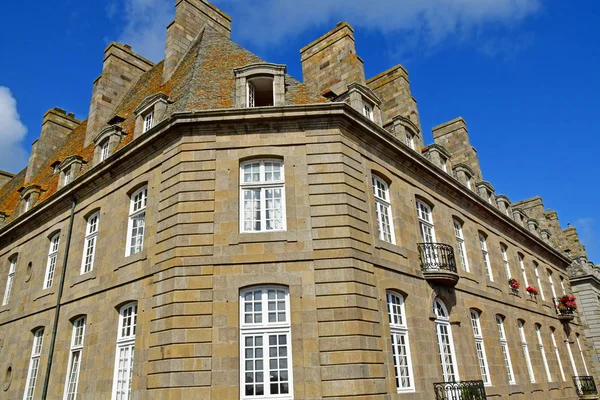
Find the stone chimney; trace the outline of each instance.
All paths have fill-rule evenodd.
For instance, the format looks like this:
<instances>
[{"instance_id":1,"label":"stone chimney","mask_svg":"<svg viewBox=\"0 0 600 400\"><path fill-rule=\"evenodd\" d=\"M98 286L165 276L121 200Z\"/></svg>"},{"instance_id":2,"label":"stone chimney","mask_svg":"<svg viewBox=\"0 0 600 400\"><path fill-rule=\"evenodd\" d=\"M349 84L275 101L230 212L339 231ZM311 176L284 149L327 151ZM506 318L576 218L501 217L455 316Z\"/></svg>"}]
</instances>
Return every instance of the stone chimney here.
<instances>
[{"instance_id":1,"label":"stone chimney","mask_svg":"<svg viewBox=\"0 0 600 400\"><path fill-rule=\"evenodd\" d=\"M444 146L451 155L451 160L453 164L464 164L470 167L475 175L473 178L476 182L482 181L482 176L479 162L476 150L470 144L466 123L462 117L460 117L437 126L432 129L435 143Z\"/></svg>"},{"instance_id":2,"label":"stone chimney","mask_svg":"<svg viewBox=\"0 0 600 400\"><path fill-rule=\"evenodd\" d=\"M344 93L350 83L356 82L366 85L363 61L356 53L353 29L348 23L340 22L334 29L306 46L300 50L304 85L305 84L318 93L333 92L337 95Z\"/></svg>"},{"instance_id":3,"label":"stone chimney","mask_svg":"<svg viewBox=\"0 0 600 400\"><path fill-rule=\"evenodd\" d=\"M0 189L14 177L14 174L13 174L0 170Z\"/></svg>"},{"instance_id":4,"label":"stone chimney","mask_svg":"<svg viewBox=\"0 0 600 400\"><path fill-rule=\"evenodd\" d=\"M137 81L143 73L151 69L155 64L132 51L130 46L112 42L105 48L102 74L98 77L94 83L84 146L91 144L94 138L102 129L114 112L116 108L121 102L124 96Z\"/></svg>"},{"instance_id":5,"label":"stone chimney","mask_svg":"<svg viewBox=\"0 0 600 400\"><path fill-rule=\"evenodd\" d=\"M81 123L72 113L67 114L65 110L56 107L45 113L43 120L41 134L39 138L33 142L25 178L26 183L30 182L39 172L49 159L65 142L70 132Z\"/></svg>"},{"instance_id":6,"label":"stone chimney","mask_svg":"<svg viewBox=\"0 0 600 400\"><path fill-rule=\"evenodd\" d=\"M569 227L563 230L566 243L562 246L563 250L570 250L570 256L573 258L578 258L583 256L587 258L587 254L584 245L580 242L577 231L575 227Z\"/></svg>"},{"instance_id":7,"label":"stone chimney","mask_svg":"<svg viewBox=\"0 0 600 400\"><path fill-rule=\"evenodd\" d=\"M181 60L204 27L208 25L218 32L230 38L231 26L231 18L226 14L213 5L204 0L176 0L175 20L167 27L167 34L165 56L165 60L163 72L163 82L169 80Z\"/></svg>"},{"instance_id":8,"label":"stone chimney","mask_svg":"<svg viewBox=\"0 0 600 400\"><path fill-rule=\"evenodd\" d=\"M401 116L407 118L420 129L420 123L416 100L411 94L410 85L408 78L408 72L400 64L390 69L381 73L367 81L368 86L382 101L381 107L383 126L390 124L395 117Z\"/></svg>"}]
</instances>

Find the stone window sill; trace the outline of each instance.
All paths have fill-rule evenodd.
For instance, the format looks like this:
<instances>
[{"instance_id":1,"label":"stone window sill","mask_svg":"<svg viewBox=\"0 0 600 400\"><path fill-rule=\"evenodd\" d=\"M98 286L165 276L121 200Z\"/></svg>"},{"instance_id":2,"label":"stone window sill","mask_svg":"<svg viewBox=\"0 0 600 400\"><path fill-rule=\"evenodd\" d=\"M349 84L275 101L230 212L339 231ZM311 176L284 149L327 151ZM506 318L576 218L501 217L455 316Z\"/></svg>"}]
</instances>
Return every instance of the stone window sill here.
<instances>
[{"instance_id":1,"label":"stone window sill","mask_svg":"<svg viewBox=\"0 0 600 400\"><path fill-rule=\"evenodd\" d=\"M231 236L230 243L231 245L252 243L275 242L281 242L285 241L290 242L297 242L298 240L296 231L291 231L287 231L265 232L252 232L232 234Z\"/></svg>"},{"instance_id":2,"label":"stone window sill","mask_svg":"<svg viewBox=\"0 0 600 400\"><path fill-rule=\"evenodd\" d=\"M6 304L6 305L0 307L0 314L5 313L3 312L8 312L10 310L9 305L10 304Z\"/></svg>"},{"instance_id":3,"label":"stone window sill","mask_svg":"<svg viewBox=\"0 0 600 400\"><path fill-rule=\"evenodd\" d=\"M459 270L459 274L460 278L463 278L478 284L479 282L479 280L477 278L477 276L470 272L462 271L464 270Z\"/></svg>"},{"instance_id":4,"label":"stone window sill","mask_svg":"<svg viewBox=\"0 0 600 400\"><path fill-rule=\"evenodd\" d=\"M41 291L36 297L34 297L33 301L36 301L52 295L54 295L53 287L51 287Z\"/></svg>"},{"instance_id":5,"label":"stone window sill","mask_svg":"<svg viewBox=\"0 0 600 400\"><path fill-rule=\"evenodd\" d=\"M147 248L143 248L142 251L132 255L125 257L122 264L116 266L114 270L115 271L117 271L130 265L147 259Z\"/></svg>"},{"instance_id":6,"label":"stone window sill","mask_svg":"<svg viewBox=\"0 0 600 400\"><path fill-rule=\"evenodd\" d=\"M497 290L497 291L502 292L502 291L498 283L497 282L493 282L488 280L486 284L486 287Z\"/></svg>"},{"instance_id":7,"label":"stone window sill","mask_svg":"<svg viewBox=\"0 0 600 400\"><path fill-rule=\"evenodd\" d=\"M73 281L71 285L70 286L71 288L84 282L97 279L96 278L96 271L94 268L93 270L89 272L82 275L80 275L73 279Z\"/></svg>"},{"instance_id":8,"label":"stone window sill","mask_svg":"<svg viewBox=\"0 0 600 400\"><path fill-rule=\"evenodd\" d=\"M401 246L384 241L378 238L377 237L374 244L375 248L379 249L383 249L401 256L405 258L407 258L407 252L406 248Z\"/></svg>"}]
</instances>

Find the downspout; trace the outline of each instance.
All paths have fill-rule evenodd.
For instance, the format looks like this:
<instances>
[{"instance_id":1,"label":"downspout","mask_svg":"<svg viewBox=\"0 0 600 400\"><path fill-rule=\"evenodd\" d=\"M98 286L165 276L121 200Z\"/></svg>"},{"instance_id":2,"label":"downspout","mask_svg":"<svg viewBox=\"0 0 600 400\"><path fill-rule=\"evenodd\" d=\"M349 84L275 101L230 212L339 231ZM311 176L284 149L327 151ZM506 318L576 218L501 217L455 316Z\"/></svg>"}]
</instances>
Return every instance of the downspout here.
<instances>
[{"instance_id":1,"label":"downspout","mask_svg":"<svg viewBox=\"0 0 600 400\"><path fill-rule=\"evenodd\" d=\"M62 266L62 273L58 290L56 307L49 352L41 399L46 400L47 397L49 381L57 332L60 310L60 304L65 281L67 264L71 239L75 210L77 201L74 195L72 201L71 213L70 217L65 251Z\"/></svg>"}]
</instances>

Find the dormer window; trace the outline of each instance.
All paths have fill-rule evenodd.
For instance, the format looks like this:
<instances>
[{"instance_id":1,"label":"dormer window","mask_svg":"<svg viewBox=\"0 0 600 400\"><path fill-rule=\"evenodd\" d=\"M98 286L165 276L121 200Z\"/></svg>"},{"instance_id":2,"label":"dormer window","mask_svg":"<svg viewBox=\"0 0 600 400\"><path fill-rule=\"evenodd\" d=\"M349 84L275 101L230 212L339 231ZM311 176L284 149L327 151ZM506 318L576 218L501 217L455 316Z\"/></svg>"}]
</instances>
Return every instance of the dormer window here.
<instances>
[{"instance_id":1,"label":"dormer window","mask_svg":"<svg viewBox=\"0 0 600 400\"><path fill-rule=\"evenodd\" d=\"M364 104L363 111L363 115L369 119L369 120L373 121L373 111L372 107L368 104Z\"/></svg>"},{"instance_id":2,"label":"dormer window","mask_svg":"<svg viewBox=\"0 0 600 400\"><path fill-rule=\"evenodd\" d=\"M407 146L414 150L415 149L414 142L414 137L411 133L407 131L405 134L405 142Z\"/></svg>"},{"instance_id":3,"label":"dormer window","mask_svg":"<svg viewBox=\"0 0 600 400\"><path fill-rule=\"evenodd\" d=\"M61 174L59 180L59 186L63 187L67 185L75 179L80 172L82 168L83 162L83 158L79 156L70 156L65 159L58 167Z\"/></svg>"},{"instance_id":4,"label":"dormer window","mask_svg":"<svg viewBox=\"0 0 600 400\"><path fill-rule=\"evenodd\" d=\"M64 184L65 186L70 183L71 179L71 168L69 168L65 170L64 175Z\"/></svg>"},{"instance_id":5,"label":"dormer window","mask_svg":"<svg viewBox=\"0 0 600 400\"><path fill-rule=\"evenodd\" d=\"M285 65L265 63L248 64L243 67L234 69L236 94L235 104L236 108L246 108L276 106L284 105L285 101Z\"/></svg>"},{"instance_id":6,"label":"dormer window","mask_svg":"<svg viewBox=\"0 0 600 400\"><path fill-rule=\"evenodd\" d=\"M110 157L110 156L120 143L123 136L123 133L120 126L113 125L102 130L93 140L95 144L94 155L94 166Z\"/></svg>"},{"instance_id":7,"label":"dormer window","mask_svg":"<svg viewBox=\"0 0 600 400\"><path fill-rule=\"evenodd\" d=\"M31 195L27 195L29 196L26 196L24 205L23 210L23 212L27 212L30 209L31 205Z\"/></svg>"},{"instance_id":8,"label":"dormer window","mask_svg":"<svg viewBox=\"0 0 600 400\"><path fill-rule=\"evenodd\" d=\"M143 131L144 133L151 129L154 125L154 111L150 111L149 113L144 116L144 124Z\"/></svg>"},{"instance_id":9,"label":"dormer window","mask_svg":"<svg viewBox=\"0 0 600 400\"><path fill-rule=\"evenodd\" d=\"M249 79L247 85L247 107L257 107L274 106L274 99L273 76L262 76Z\"/></svg>"},{"instance_id":10,"label":"dormer window","mask_svg":"<svg viewBox=\"0 0 600 400\"><path fill-rule=\"evenodd\" d=\"M103 144L101 146L100 161L103 161L108 158L109 154L109 141L107 140L105 140Z\"/></svg>"},{"instance_id":11,"label":"dormer window","mask_svg":"<svg viewBox=\"0 0 600 400\"><path fill-rule=\"evenodd\" d=\"M21 192L21 197L20 212L21 214L26 212L32 208L35 205L41 194L41 187L36 185L32 185L30 186L21 188L18 192Z\"/></svg>"},{"instance_id":12,"label":"dormer window","mask_svg":"<svg viewBox=\"0 0 600 400\"><path fill-rule=\"evenodd\" d=\"M166 113L168 105L168 97L165 93L160 92L145 98L135 110L134 113L136 120L134 135L136 137L149 131L162 121Z\"/></svg>"}]
</instances>

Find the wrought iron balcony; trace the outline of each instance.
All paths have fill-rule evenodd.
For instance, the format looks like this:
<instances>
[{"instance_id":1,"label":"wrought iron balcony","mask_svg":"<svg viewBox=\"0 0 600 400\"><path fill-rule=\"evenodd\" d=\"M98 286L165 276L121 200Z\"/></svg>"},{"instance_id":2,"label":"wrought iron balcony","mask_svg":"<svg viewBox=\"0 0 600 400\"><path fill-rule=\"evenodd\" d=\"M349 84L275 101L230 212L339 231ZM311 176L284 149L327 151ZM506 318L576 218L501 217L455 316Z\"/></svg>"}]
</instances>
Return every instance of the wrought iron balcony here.
<instances>
[{"instance_id":1,"label":"wrought iron balcony","mask_svg":"<svg viewBox=\"0 0 600 400\"><path fill-rule=\"evenodd\" d=\"M421 268L424 275L427 280L442 284L448 286L455 286L459 279L453 246L441 243L418 243L419 254L421 262Z\"/></svg>"},{"instance_id":2,"label":"wrought iron balcony","mask_svg":"<svg viewBox=\"0 0 600 400\"><path fill-rule=\"evenodd\" d=\"M598 393L593 376L574 376L573 379L575 387L576 392L578 396L586 398L597 398Z\"/></svg>"},{"instance_id":3,"label":"wrought iron balcony","mask_svg":"<svg viewBox=\"0 0 600 400\"><path fill-rule=\"evenodd\" d=\"M486 400L486 394L484 384L482 380L476 380L474 381L444 382L434 383L435 400Z\"/></svg>"}]
</instances>

